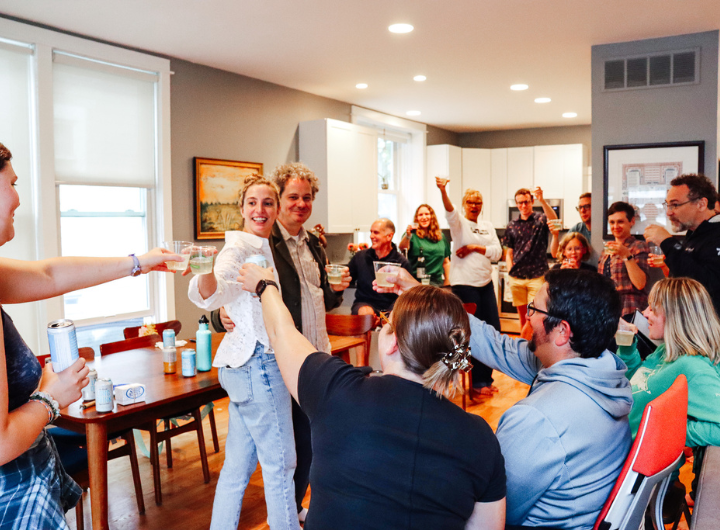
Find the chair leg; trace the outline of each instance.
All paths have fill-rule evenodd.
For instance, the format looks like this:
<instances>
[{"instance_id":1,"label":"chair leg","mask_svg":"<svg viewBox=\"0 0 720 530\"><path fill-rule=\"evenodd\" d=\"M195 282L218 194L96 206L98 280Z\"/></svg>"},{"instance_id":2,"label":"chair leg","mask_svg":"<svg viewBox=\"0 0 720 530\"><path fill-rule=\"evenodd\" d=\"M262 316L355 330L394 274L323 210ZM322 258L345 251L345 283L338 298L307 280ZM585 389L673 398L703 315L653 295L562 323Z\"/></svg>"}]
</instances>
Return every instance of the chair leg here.
<instances>
[{"instance_id":1,"label":"chair leg","mask_svg":"<svg viewBox=\"0 0 720 530\"><path fill-rule=\"evenodd\" d=\"M157 434L155 422L152 422L149 429L150 437L150 443L149 448L153 477L155 493L155 500L157 506L162 505L162 497L160 479L160 470Z\"/></svg>"},{"instance_id":2,"label":"chair leg","mask_svg":"<svg viewBox=\"0 0 720 530\"><path fill-rule=\"evenodd\" d=\"M173 467L172 454L171 438L169 436L166 441L166 452L167 466L169 470ZM172 425L170 419L163 420L164 426L165 431L172 429Z\"/></svg>"},{"instance_id":3,"label":"chair leg","mask_svg":"<svg viewBox=\"0 0 720 530\"><path fill-rule=\"evenodd\" d=\"M219 453L220 449L214 412L214 407L210 409L208 416L211 428L213 444L214 449L215 453Z\"/></svg>"},{"instance_id":4,"label":"chair leg","mask_svg":"<svg viewBox=\"0 0 720 530\"><path fill-rule=\"evenodd\" d=\"M468 376L466 372L462 372L461 377L463 394L462 392L462 407L463 411L466 411L466 396L467 392L466 387L467 378Z\"/></svg>"},{"instance_id":5,"label":"chair leg","mask_svg":"<svg viewBox=\"0 0 720 530\"><path fill-rule=\"evenodd\" d=\"M192 415L196 423L196 428L203 472L204 478L204 483L209 483L210 479L209 469L206 450L203 430L201 413L199 408L193 410Z\"/></svg>"},{"instance_id":6,"label":"chair leg","mask_svg":"<svg viewBox=\"0 0 720 530\"><path fill-rule=\"evenodd\" d=\"M76 518L76 524L77 530L84 530L84 516L83 499L82 494L78 503L75 508Z\"/></svg>"},{"instance_id":7,"label":"chair leg","mask_svg":"<svg viewBox=\"0 0 720 530\"><path fill-rule=\"evenodd\" d=\"M140 481L139 466L137 456L135 441L132 430L126 433L122 436L129 448L130 453L129 454L135 492L138 509L138 513L142 516L145 512L145 508L141 480Z\"/></svg>"}]
</instances>

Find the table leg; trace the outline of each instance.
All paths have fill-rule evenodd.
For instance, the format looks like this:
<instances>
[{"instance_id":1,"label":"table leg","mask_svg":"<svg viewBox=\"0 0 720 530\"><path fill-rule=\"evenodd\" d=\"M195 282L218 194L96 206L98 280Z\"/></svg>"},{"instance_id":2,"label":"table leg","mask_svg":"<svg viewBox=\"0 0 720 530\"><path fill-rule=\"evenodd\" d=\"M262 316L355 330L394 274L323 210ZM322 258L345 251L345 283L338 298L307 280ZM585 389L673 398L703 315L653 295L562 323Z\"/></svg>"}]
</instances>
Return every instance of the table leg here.
<instances>
[{"instance_id":1,"label":"table leg","mask_svg":"<svg viewBox=\"0 0 720 530\"><path fill-rule=\"evenodd\" d=\"M102 422L87 424L88 462L92 518L92 526L94 530L105 530L109 528L108 519L108 497L107 464L108 449L107 428L106 424Z\"/></svg>"}]
</instances>

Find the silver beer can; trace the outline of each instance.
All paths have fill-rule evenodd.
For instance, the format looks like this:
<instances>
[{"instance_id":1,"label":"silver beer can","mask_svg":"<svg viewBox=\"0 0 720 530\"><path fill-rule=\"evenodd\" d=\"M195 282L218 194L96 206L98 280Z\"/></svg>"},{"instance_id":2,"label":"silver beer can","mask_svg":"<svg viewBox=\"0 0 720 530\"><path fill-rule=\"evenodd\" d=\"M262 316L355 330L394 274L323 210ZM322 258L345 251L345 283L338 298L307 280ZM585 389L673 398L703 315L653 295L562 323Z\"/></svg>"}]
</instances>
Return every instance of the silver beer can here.
<instances>
[{"instance_id":1,"label":"silver beer can","mask_svg":"<svg viewBox=\"0 0 720 530\"><path fill-rule=\"evenodd\" d=\"M246 258L245 263L253 263L263 268L267 268L269 265L264 255L257 254L253 254ZM257 295L255 293L251 293L253 298L257 298Z\"/></svg>"},{"instance_id":2,"label":"silver beer can","mask_svg":"<svg viewBox=\"0 0 720 530\"><path fill-rule=\"evenodd\" d=\"M79 353L75 327L73 321L66 319L61 319L49 323L47 329L50 352L54 372L58 373L63 371L75 362L79 357Z\"/></svg>"},{"instance_id":3,"label":"silver beer can","mask_svg":"<svg viewBox=\"0 0 720 530\"><path fill-rule=\"evenodd\" d=\"M111 379L97 379L95 386L95 398L96 400L95 407L98 412L112 412L114 403L113 386Z\"/></svg>"},{"instance_id":4,"label":"silver beer can","mask_svg":"<svg viewBox=\"0 0 720 530\"><path fill-rule=\"evenodd\" d=\"M97 372L95 369L91 369L88 374L89 384L82 389L82 396L84 401L90 401L95 399L95 387L97 379Z\"/></svg>"},{"instance_id":5,"label":"silver beer can","mask_svg":"<svg viewBox=\"0 0 720 530\"><path fill-rule=\"evenodd\" d=\"M182 375L185 377L192 377L197 374L196 363L196 351L193 349L186 349L181 352Z\"/></svg>"}]
</instances>

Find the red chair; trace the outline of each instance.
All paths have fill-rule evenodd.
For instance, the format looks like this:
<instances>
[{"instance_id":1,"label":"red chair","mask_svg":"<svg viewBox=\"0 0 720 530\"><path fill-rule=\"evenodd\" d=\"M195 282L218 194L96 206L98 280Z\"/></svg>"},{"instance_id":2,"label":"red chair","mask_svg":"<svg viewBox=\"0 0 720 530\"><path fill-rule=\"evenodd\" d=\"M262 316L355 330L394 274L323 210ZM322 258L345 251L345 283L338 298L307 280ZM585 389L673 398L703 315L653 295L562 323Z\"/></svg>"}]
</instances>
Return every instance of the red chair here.
<instances>
[{"instance_id":1,"label":"red chair","mask_svg":"<svg viewBox=\"0 0 720 530\"><path fill-rule=\"evenodd\" d=\"M644 411L637 435L621 472L592 530L627 530L639 528L649 504L654 527L662 529L662 505L672 473L677 467L683 455L686 431L688 398L687 381L684 375L680 375L669 389L648 404Z\"/></svg>"}]
</instances>

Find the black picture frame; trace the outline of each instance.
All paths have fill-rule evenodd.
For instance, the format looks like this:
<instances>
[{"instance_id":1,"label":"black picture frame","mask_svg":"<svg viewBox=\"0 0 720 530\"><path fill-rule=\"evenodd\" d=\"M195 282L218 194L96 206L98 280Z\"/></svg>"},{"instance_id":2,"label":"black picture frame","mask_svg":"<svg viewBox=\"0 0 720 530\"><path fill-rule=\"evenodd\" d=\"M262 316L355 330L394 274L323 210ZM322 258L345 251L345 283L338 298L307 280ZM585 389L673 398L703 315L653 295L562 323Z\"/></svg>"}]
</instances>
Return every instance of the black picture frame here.
<instances>
[{"instance_id":1,"label":"black picture frame","mask_svg":"<svg viewBox=\"0 0 720 530\"><path fill-rule=\"evenodd\" d=\"M640 214L632 230L633 235L641 239L646 224L660 224L672 232L662 206L671 179L684 173L704 173L704 141L680 141L678 142L611 145L603 146L603 176L604 182L603 205L603 240L614 239L608 228L608 208L613 202L624 201L633 205Z\"/></svg>"}]
</instances>

